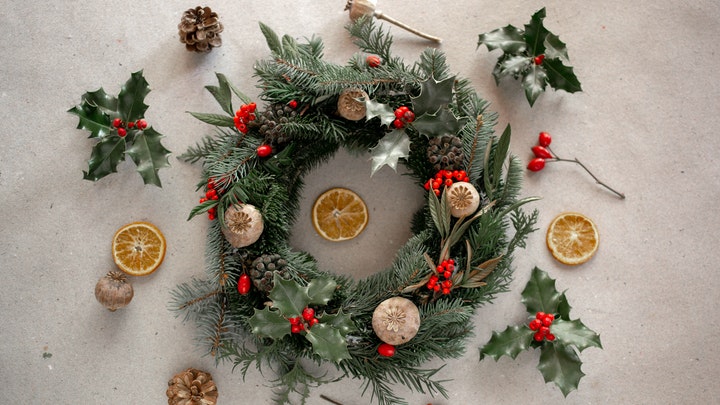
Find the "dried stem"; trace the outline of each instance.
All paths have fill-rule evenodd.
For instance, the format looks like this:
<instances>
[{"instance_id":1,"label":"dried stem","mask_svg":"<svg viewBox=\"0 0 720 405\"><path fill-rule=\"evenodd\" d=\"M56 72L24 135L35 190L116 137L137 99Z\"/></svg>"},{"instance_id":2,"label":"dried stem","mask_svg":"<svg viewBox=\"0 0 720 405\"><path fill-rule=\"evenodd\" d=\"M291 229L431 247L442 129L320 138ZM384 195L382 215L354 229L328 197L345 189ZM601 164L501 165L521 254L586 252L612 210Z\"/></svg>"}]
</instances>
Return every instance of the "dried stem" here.
<instances>
[{"instance_id":1,"label":"dried stem","mask_svg":"<svg viewBox=\"0 0 720 405\"><path fill-rule=\"evenodd\" d=\"M551 162L555 161L562 162L570 162L578 164L581 167L596 181L596 183L604 187L615 194L621 199L625 199L626 197L624 193L619 192L600 180L581 162L577 158L569 159L561 158L553 151L548 146L547 149L551 152L554 157L553 159L546 159L547 162Z\"/></svg>"},{"instance_id":2,"label":"dried stem","mask_svg":"<svg viewBox=\"0 0 720 405\"><path fill-rule=\"evenodd\" d=\"M412 33L421 37L438 43L443 42L441 38L424 33L413 28L391 17L386 15L380 10L376 10L373 14L377 19L388 21L388 22L406 30Z\"/></svg>"}]
</instances>

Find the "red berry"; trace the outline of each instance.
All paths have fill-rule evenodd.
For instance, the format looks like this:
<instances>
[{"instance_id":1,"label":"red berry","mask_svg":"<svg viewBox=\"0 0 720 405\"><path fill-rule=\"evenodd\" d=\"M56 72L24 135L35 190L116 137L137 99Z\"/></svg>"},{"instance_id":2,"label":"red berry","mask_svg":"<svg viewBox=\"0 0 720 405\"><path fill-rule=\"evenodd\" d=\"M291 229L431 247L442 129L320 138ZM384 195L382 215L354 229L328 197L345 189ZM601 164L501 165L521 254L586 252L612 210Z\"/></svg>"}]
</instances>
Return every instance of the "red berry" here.
<instances>
[{"instance_id":1,"label":"red berry","mask_svg":"<svg viewBox=\"0 0 720 405\"><path fill-rule=\"evenodd\" d=\"M438 189L434 189L434 194L439 197L441 193L440 192Z\"/></svg>"},{"instance_id":2,"label":"red berry","mask_svg":"<svg viewBox=\"0 0 720 405\"><path fill-rule=\"evenodd\" d=\"M546 315L544 312L537 312L536 315L536 319L542 320Z\"/></svg>"},{"instance_id":3,"label":"red berry","mask_svg":"<svg viewBox=\"0 0 720 405\"><path fill-rule=\"evenodd\" d=\"M118 128L122 126L122 120L119 118L115 118L112 122L112 126L116 128Z\"/></svg>"},{"instance_id":4,"label":"red berry","mask_svg":"<svg viewBox=\"0 0 720 405\"><path fill-rule=\"evenodd\" d=\"M441 286L436 284L435 286L434 284L433 290L436 292L440 291L441 287Z\"/></svg>"},{"instance_id":5,"label":"red berry","mask_svg":"<svg viewBox=\"0 0 720 405\"><path fill-rule=\"evenodd\" d=\"M298 317L294 317L288 318L288 320L292 325L296 325L300 324L302 319L301 318L300 316L296 316Z\"/></svg>"},{"instance_id":6,"label":"red berry","mask_svg":"<svg viewBox=\"0 0 720 405\"><path fill-rule=\"evenodd\" d=\"M447 187L452 186L453 182L451 179L446 179L444 183L445 186Z\"/></svg>"},{"instance_id":7,"label":"red berry","mask_svg":"<svg viewBox=\"0 0 720 405\"><path fill-rule=\"evenodd\" d=\"M272 147L269 145L260 145L256 150L257 156L258 156L262 158L270 156L272 153Z\"/></svg>"},{"instance_id":8,"label":"red berry","mask_svg":"<svg viewBox=\"0 0 720 405\"><path fill-rule=\"evenodd\" d=\"M379 67L381 64L381 58L376 55L371 55L366 58L366 62L369 67L374 68Z\"/></svg>"},{"instance_id":9,"label":"red berry","mask_svg":"<svg viewBox=\"0 0 720 405\"><path fill-rule=\"evenodd\" d=\"M128 122L127 127L129 128L133 128L135 125L135 123L133 122Z\"/></svg>"},{"instance_id":10,"label":"red berry","mask_svg":"<svg viewBox=\"0 0 720 405\"><path fill-rule=\"evenodd\" d=\"M239 124L237 121L235 125L238 130L239 131L243 133L247 133L247 127L244 122L240 121Z\"/></svg>"},{"instance_id":11,"label":"red berry","mask_svg":"<svg viewBox=\"0 0 720 405\"><path fill-rule=\"evenodd\" d=\"M402 118L405 122L409 123L413 122L415 118L415 114L411 111L407 110L402 116Z\"/></svg>"},{"instance_id":12,"label":"red berry","mask_svg":"<svg viewBox=\"0 0 720 405\"><path fill-rule=\"evenodd\" d=\"M534 58L534 63L537 65L541 65L544 60L545 56L546 55L542 54L537 56Z\"/></svg>"},{"instance_id":13,"label":"red berry","mask_svg":"<svg viewBox=\"0 0 720 405\"><path fill-rule=\"evenodd\" d=\"M555 319L555 318L554 314L549 313L548 315L547 313L545 317L550 319L552 321L556 320Z\"/></svg>"},{"instance_id":14,"label":"red berry","mask_svg":"<svg viewBox=\"0 0 720 405\"><path fill-rule=\"evenodd\" d=\"M302 330L301 325L299 324L294 324L292 325L291 326L291 333L295 333L293 334L300 333Z\"/></svg>"},{"instance_id":15,"label":"red berry","mask_svg":"<svg viewBox=\"0 0 720 405\"><path fill-rule=\"evenodd\" d=\"M446 279L449 279L450 278L452 274L451 271L445 271L443 275Z\"/></svg>"},{"instance_id":16,"label":"red berry","mask_svg":"<svg viewBox=\"0 0 720 405\"><path fill-rule=\"evenodd\" d=\"M309 321L313 319L315 315L315 312L313 308L306 307L303 311L302 314L303 319L309 322Z\"/></svg>"},{"instance_id":17,"label":"red berry","mask_svg":"<svg viewBox=\"0 0 720 405\"><path fill-rule=\"evenodd\" d=\"M250 286L251 282L249 276L244 273L239 277L237 285L238 292L242 295L243 295L247 294L250 290Z\"/></svg>"},{"instance_id":18,"label":"red berry","mask_svg":"<svg viewBox=\"0 0 720 405\"><path fill-rule=\"evenodd\" d=\"M538 330L538 332L544 334L542 335L547 335L549 332L549 328L545 326L541 326Z\"/></svg>"},{"instance_id":19,"label":"red berry","mask_svg":"<svg viewBox=\"0 0 720 405\"><path fill-rule=\"evenodd\" d=\"M400 119L395 119L393 122L393 127L397 128L395 129L400 129L402 128L404 124L403 123Z\"/></svg>"},{"instance_id":20,"label":"red berry","mask_svg":"<svg viewBox=\"0 0 720 405\"><path fill-rule=\"evenodd\" d=\"M136 124L138 128L138 129L143 130L146 128L147 128L147 121L143 119L139 119Z\"/></svg>"},{"instance_id":21,"label":"red berry","mask_svg":"<svg viewBox=\"0 0 720 405\"><path fill-rule=\"evenodd\" d=\"M547 327L548 327L552 324L553 320L549 315L545 317L544 317L542 321L542 324Z\"/></svg>"},{"instance_id":22,"label":"red berry","mask_svg":"<svg viewBox=\"0 0 720 405\"><path fill-rule=\"evenodd\" d=\"M310 327L311 327L319 323L319 320L316 318L312 318L312 319L308 321Z\"/></svg>"},{"instance_id":23,"label":"red berry","mask_svg":"<svg viewBox=\"0 0 720 405\"><path fill-rule=\"evenodd\" d=\"M531 148L532 151L536 157L541 158L547 159L551 159L554 157L553 156L548 149L540 145L536 145Z\"/></svg>"},{"instance_id":24,"label":"red berry","mask_svg":"<svg viewBox=\"0 0 720 405\"><path fill-rule=\"evenodd\" d=\"M552 140L551 136L549 133L545 132L539 132L538 142L540 146L547 147L551 144Z\"/></svg>"},{"instance_id":25,"label":"red berry","mask_svg":"<svg viewBox=\"0 0 720 405\"><path fill-rule=\"evenodd\" d=\"M545 167L545 159L541 158L533 158L528 164L527 169L534 172L537 172L541 170Z\"/></svg>"},{"instance_id":26,"label":"red berry","mask_svg":"<svg viewBox=\"0 0 720 405\"><path fill-rule=\"evenodd\" d=\"M383 343L379 345L377 350L379 355L383 356L384 357L390 357L394 356L396 350L394 346L387 343Z\"/></svg>"},{"instance_id":27,"label":"red berry","mask_svg":"<svg viewBox=\"0 0 720 405\"><path fill-rule=\"evenodd\" d=\"M443 294L446 295L450 294L450 292L451 292L449 288L443 288L442 291Z\"/></svg>"},{"instance_id":28,"label":"red berry","mask_svg":"<svg viewBox=\"0 0 720 405\"><path fill-rule=\"evenodd\" d=\"M125 137L127 135L127 131L123 128L118 128L117 131L119 136L121 137Z\"/></svg>"},{"instance_id":29,"label":"red berry","mask_svg":"<svg viewBox=\"0 0 720 405\"><path fill-rule=\"evenodd\" d=\"M254 112L256 109L256 103L252 102L249 104L248 105L248 109L250 113Z\"/></svg>"},{"instance_id":30,"label":"red berry","mask_svg":"<svg viewBox=\"0 0 720 405\"><path fill-rule=\"evenodd\" d=\"M549 341L554 341L556 337L552 333L548 333L550 334L547 334L546 339Z\"/></svg>"},{"instance_id":31,"label":"red berry","mask_svg":"<svg viewBox=\"0 0 720 405\"><path fill-rule=\"evenodd\" d=\"M545 336L540 332L536 332L533 337L535 341L539 341L538 342L542 341Z\"/></svg>"},{"instance_id":32,"label":"red berry","mask_svg":"<svg viewBox=\"0 0 720 405\"><path fill-rule=\"evenodd\" d=\"M295 100L291 100L288 104L288 106L292 109L296 109L298 105L298 102Z\"/></svg>"}]
</instances>

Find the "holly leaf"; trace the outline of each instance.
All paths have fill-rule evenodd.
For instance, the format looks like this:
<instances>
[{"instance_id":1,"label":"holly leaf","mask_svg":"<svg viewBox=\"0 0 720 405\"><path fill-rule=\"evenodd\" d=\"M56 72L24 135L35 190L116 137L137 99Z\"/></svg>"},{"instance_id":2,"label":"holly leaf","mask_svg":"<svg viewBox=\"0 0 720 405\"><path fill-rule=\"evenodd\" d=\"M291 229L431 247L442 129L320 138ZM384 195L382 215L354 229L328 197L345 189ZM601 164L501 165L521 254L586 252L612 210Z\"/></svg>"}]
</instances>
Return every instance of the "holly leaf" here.
<instances>
[{"instance_id":1,"label":"holly leaf","mask_svg":"<svg viewBox=\"0 0 720 405\"><path fill-rule=\"evenodd\" d=\"M353 323L349 314L344 314L341 308L337 314L333 314L331 315L327 314L323 315L321 319L321 323L332 327L338 330L343 337L356 329L355 325Z\"/></svg>"},{"instance_id":2,"label":"holly leaf","mask_svg":"<svg viewBox=\"0 0 720 405\"><path fill-rule=\"evenodd\" d=\"M579 319L571 321L567 321L562 319L556 319L551 326L551 331L556 337L557 341L563 344L575 346L580 352L589 347L596 347L602 349L602 347L599 335L584 325Z\"/></svg>"},{"instance_id":3,"label":"holly leaf","mask_svg":"<svg viewBox=\"0 0 720 405\"><path fill-rule=\"evenodd\" d=\"M555 343L557 344L545 344L542 348L538 367L546 382L554 382L562 392L565 397L572 391L577 389L580 379L585 375L581 370L582 363L577 354L572 347Z\"/></svg>"},{"instance_id":4,"label":"holly leaf","mask_svg":"<svg viewBox=\"0 0 720 405\"><path fill-rule=\"evenodd\" d=\"M557 35L550 33L548 33L544 41L545 55L547 59L553 59L558 58L562 59L567 60L569 59L566 47L566 44L561 41Z\"/></svg>"},{"instance_id":5,"label":"holly leaf","mask_svg":"<svg viewBox=\"0 0 720 405\"><path fill-rule=\"evenodd\" d=\"M491 31L486 33L480 34L477 46L486 45L489 52L499 48L505 53L512 54L522 53L526 49L527 45L524 38L521 30L509 24L508 26Z\"/></svg>"},{"instance_id":6,"label":"holly leaf","mask_svg":"<svg viewBox=\"0 0 720 405\"><path fill-rule=\"evenodd\" d=\"M438 82L432 76L421 83L421 89L420 94L416 97L412 97L413 109L414 114L419 117L426 113L433 114L437 112L440 108L449 104L452 100L455 77L453 76Z\"/></svg>"},{"instance_id":7,"label":"holly leaf","mask_svg":"<svg viewBox=\"0 0 720 405\"><path fill-rule=\"evenodd\" d=\"M309 304L320 305L326 305L331 300L337 285L336 281L328 277L322 278L314 279L307 285L307 292L310 299Z\"/></svg>"},{"instance_id":8,"label":"holly leaf","mask_svg":"<svg viewBox=\"0 0 720 405\"><path fill-rule=\"evenodd\" d=\"M532 62L531 58L521 55L515 55L511 56L506 56L499 59L493 71L493 76L497 85L499 84L500 80L506 76L511 75L516 78L518 77L531 66Z\"/></svg>"},{"instance_id":9,"label":"holly leaf","mask_svg":"<svg viewBox=\"0 0 720 405\"><path fill-rule=\"evenodd\" d=\"M96 181L105 176L111 173L117 172L117 165L123 160L126 146L125 139L118 136L109 136L101 139L93 148L90 158L88 162L89 166L89 170L84 172L84 179L89 180Z\"/></svg>"},{"instance_id":10,"label":"holly leaf","mask_svg":"<svg viewBox=\"0 0 720 405\"><path fill-rule=\"evenodd\" d=\"M291 326L288 320L276 311L273 311L266 307L262 310L255 309L254 314L248 321L253 334L260 337L268 337L274 339L280 339L286 335L291 333Z\"/></svg>"},{"instance_id":11,"label":"holly leaf","mask_svg":"<svg viewBox=\"0 0 720 405\"><path fill-rule=\"evenodd\" d=\"M83 103L68 110L69 113L79 116L79 122L76 128L90 131L89 138L102 138L112 132L111 119L109 115L101 108L87 103Z\"/></svg>"},{"instance_id":12,"label":"holly leaf","mask_svg":"<svg viewBox=\"0 0 720 405\"><path fill-rule=\"evenodd\" d=\"M447 106L443 106L433 114L426 113L418 117L412 124L417 131L431 138L448 134L454 134L458 133L465 123L465 120L459 120Z\"/></svg>"},{"instance_id":13,"label":"holly leaf","mask_svg":"<svg viewBox=\"0 0 720 405\"><path fill-rule=\"evenodd\" d=\"M548 78L543 68L532 63L530 67L525 73L523 79L523 88L524 88L526 97L531 107L533 106L536 100L545 90Z\"/></svg>"},{"instance_id":14,"label":"holly leaf","mask_svg":"<svg viewBox=\"0 0 720 405\"><path fill-rule=\"evenodd\" d=\"M410 149L410 140L405 131L394 130L382 138L375 147L371 148L372 167L371 176L377 172L381 168L386 165L390 166L393 170L397 170L398 159L408 157Z\"/></svg>"},{"instance_id":15,"label":"holly leaf","mask_svg":"<svg viewBox=\"0 0 720 405\"><path fill-rule=\"evenodd\" d=\"M148 84L143 75L142 70L131 74L131 78L122 86L118 98L118 111L123 121L128 122L143 118L148 106L144 104L144 98L150 91Z\"/></svg>"},{"instance_id":16,"label":"holly leaf","mask_svg":"<svg viewBox=\"0 0 720 405\"><path fill-rule=\"evenodd\" d=\"M105 92L103 88L101 88L94 92L87 92L82 96L82 100L83 104L88 104L105 110L109 112L113 112L117 111L118 101L116 97L109 95Z\"/></svg>"},{"instance_id":17,"label":"holly leaf","mask_svg":"<svg viewBox=\"0 0 720 405\"><path fill-rule=\"evenodd\" d=\"M133 160L137 166L137 170L140 174L145 184L151 184L162 187L158 172L160 168L169 167L168 156L171 152L162 145L160 139L164 136L150 127L144 130L138 131L132 143L132 146L127 149L127 152Z\"/></svg>"},{"instance_id":18,"label":"holly leaf","mask_svg":"<svg viewBox=\"0 0 720 405\"><path fill-rule=\"evenodd\" d=\"M516 325L514 326L508 326L504 331L500 332L494 331L489 342L480 349L480 361L486 356L490 356L496 361L504 355L508 356L515 359L519 353L529 348L533 340L534 332L525 325Z\"/></svg>"},{"instance_id":19,"label":"holly leaf","mask_svg":"<svg viewBox=\"0 0 720 405\"><path fill-rule=\"evenodd\" d=\"M307 307L311 300L309 295L307 287L302 286L293 280L285 280L276 273L274 275L274 288L269 292L269 297L272 301L272 306L278 309L282 315L289 318L301 315L304 308Z\"/></svg>"},{"instance_id":20,"label":"holly leaf","mask_svg":"<svg viewBox=\"0 0 720 405\"><path fill-rule=\"evenodd\" d=\"M572 93L582 91L581 84L574 73L572 67L565 66L560 59L547 59L543 62L543 66L547 73L547 80L551 87L555 89L560 89Z\"/></svg>"},{"instance_id":21,"label":"holly leaf","mask_svg":"<svg viewBox=\"0 0 720 405\"><path fill-rule=\"evenodd\" d=\"M387 104L385 104L368 99L365 99L366 113L366 119L369 120L375 117L379 117L381 124L389 126L395 119L394 110Z\"/></svg>"},{"instance_id":22,"label":"holly leaf","mask_svg":"<svg viewBox=\"0 0 720 405\"><path fill-rule=\"evenodd\" d=\"M555 280L549 277L548 273L536 267L532 270L530 279L521 294L523 302L530 313L542 312L556 314L559 306L561 295L556 289L555 284Z\"/></svg>"},{"instance_id":23,"label":"holly leaf","mask_svg":"<svg viewBox=\"0 0 720 405\"><path fill-rule=\"evenodd\" d=\"M351 358L347 348L347 344L345 338L338 329L326 324L320 323L307 330L305 336L312 344L314 353L322 358L336 363L342 360Z\"/></svg>"},{"instance_id":24,"label":"holly leaf","mask_svg":"<svg viewBox=\"0 0 720 405\"><path fill-rule=\"evenodd\" d=\"M570 313L571 307L568 301L565 293L564 292L560 295L557 311L558 315L559 313L559 318L569 321L570 319Z\"/></svg>"},{"instance_id":25,"label":"holly leaf","mask_svg":"<svg viewBox=\"0 0 720 405\"><path fill-rule=\"evenodd\" d=\"M545 53L545 39L549 32L543 25L543 20L547 15L544 7L532 15L530 23L525 25L524 39L527 44L529 54L532 56L537 56Z\"/></svg>"}]
</instances>

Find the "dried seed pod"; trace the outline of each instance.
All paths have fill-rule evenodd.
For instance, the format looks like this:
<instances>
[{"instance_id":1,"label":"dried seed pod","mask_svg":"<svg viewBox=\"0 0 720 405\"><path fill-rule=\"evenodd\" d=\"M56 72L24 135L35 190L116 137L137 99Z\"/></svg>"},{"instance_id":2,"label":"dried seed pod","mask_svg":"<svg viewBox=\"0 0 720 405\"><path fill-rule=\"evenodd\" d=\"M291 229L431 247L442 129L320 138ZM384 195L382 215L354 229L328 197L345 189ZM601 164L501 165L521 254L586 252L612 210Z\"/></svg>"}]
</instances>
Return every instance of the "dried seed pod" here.
<instances>
[{"instance_id":1,"label":"dried seed pod","mask_svg":"<svg viewBox=\"0 0 720 405\"><path fill-rule=\"evenodd\" d=\"M112 312L129 304L133 297L134 293L132 285L128 282L124 273L119 271L110 271L97 282L95 289L95 297L102 305Z\"/></svg>"},{"instance_id":2,"label":"dried seed pod","mask_svg":"<svg viewBox=\"0 0 720 405\"><path fill-rule=\"evenodd\" d=\"M472 184L465 182L456 182L449 187L448 192L448 198L451 209L451 215L456 218L458 218L470 215L476 212L480 204L480 197L478 192Z\"/></svg>"},{"instance_id":3,"label":"dried seed pod","mask_svg":"<svg viewBox=\"0 0 720 405\"><path fill-rule=\"evenodd\" d=\"M221 229L225 237L232 246L236 248L246 247L256 242L260 237L264 229L264 223L261 213L253 205L247 204L236 204L227 209L224 216L225 226Z\"/></svg>"},{"instance_id":4,"label":"dried seed pod","mask_svg":"<svg viewBox=\"0 0 720 405\"><path fill-rule=\"evenodd\" d=\"M366 117L366 106L364 101L360 101L360 99L370 99L367 93L361 89L357 88L352 88L350 89L344 89L339 96L337 106L338 113L344 118L353 121L358 121Z\"/></svg>"},{"instance_id":5,"label":"dried seed pod","mask_svg":"<svg viewBox=\"0 0 720 405\"><path fill-rule=\"evenodd\" d=\"M394 346L400 345L409 341L417 334L420 326L420 318L419 311L416 305L408 299L401 297L392 297L380 303L376 308L373 314L372 325L374 331L380 340Z\"/></svg>"},{"instance_id":6,"label":"dried seed pod","mask_svg":"<svg viewBox=\"0 0 720 405\"><path fill-rule=\"evenodd\" d=\"M166 391L169 405L217 405L218 391L210 373L192 368L188 369L173 376L168 382L168 387Z\"/></svg>"}]
</instances>

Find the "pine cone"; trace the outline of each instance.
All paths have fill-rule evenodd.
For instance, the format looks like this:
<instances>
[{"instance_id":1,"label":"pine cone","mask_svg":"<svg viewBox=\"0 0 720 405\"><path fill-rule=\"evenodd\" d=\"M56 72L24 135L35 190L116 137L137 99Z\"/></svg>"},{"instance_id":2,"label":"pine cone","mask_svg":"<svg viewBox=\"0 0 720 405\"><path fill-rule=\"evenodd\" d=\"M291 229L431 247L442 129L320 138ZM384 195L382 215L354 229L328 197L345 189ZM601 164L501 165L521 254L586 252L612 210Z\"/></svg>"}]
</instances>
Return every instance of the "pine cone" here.
<instances>
[{"instance_id":1,"label":"pine cone","mask_svg":"<svg viewBox=\"0 0 720 405\"><path fill-rule=\"evenodd\" d=\"M256 120L250 122L248 126L258 128L259 133L263 136L265 143L273 147L274 154L292 140L291 137L283 132L282 125L291 121L298 116L298 111L285 104L277 103L268 106L261 114L257 115Z\"/></svg>"},{"instance_id":2,"label":"pine cone","mask_svg":"<svg viewBox=\"0 0 720 405\"><path fill-rule=\"evenodd\" d=\"M287 268L288 262L279 255L277 254L266 254L256 258L253 262L249 273L256 288L261 291L267 292L271 291L274 286L274 274L276 273L284 279L289 279L289 275L287 272Z\"/></svg>"},{"instance_id":3,"label":"pine cone","mask_svg":"<svg viewBox=\"0 0 720 405\"><path fill-rule=\"evenodd\" d=\"M212 379L211 374L192 368L188 369L175 375L169 380L166 394L168 398L168 405L216 405L218 396L217 388Z\"/></svg>"},{"instance_id":4,"label":"pine cone","mask_svg":"<svg viewBox=\"0 0 720 405\"><path fill-rule=\"evenodd\" d=\"M193 9L189 9L185 11L178 26L179 31L180 41L185 44L188 51L203 52L207 52L211 51L213 47L218 47L222 45L222 41L219 34L223 31L223 26L219 21L217 13L211 11L210 7L202 7L198 6Z\"/></svg>"},{"instance_id":5,"label":"pine cone","mask_svg":"<svg viewBox=\"0 0 720 405\"><path fill-rule=\"evenodd\" d=\"M434 171L447 170L461 170L463 166L464 155L462 149L462 140L456 136L446 135L441 137L437 137L430 139L427 151L427 156L430 163L434 165Z\"/></svg>"}]
</instances>

